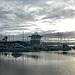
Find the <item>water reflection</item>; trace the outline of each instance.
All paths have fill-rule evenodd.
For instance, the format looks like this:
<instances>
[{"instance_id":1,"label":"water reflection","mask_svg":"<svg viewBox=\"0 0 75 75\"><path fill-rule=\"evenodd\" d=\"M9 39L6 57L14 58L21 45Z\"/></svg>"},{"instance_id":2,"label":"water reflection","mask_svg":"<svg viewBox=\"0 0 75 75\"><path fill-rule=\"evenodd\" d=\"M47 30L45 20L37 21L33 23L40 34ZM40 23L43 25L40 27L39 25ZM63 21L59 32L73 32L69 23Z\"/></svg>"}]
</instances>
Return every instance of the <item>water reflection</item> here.
<instances>
[{"instance_id":1,"label":"water reflection","mask_svg":"<svg viewBox=\"0 0 75 75\"><path fill-rule=\"evenodd\" d=\"M35 55L26 54L18 53L12 53L12 56L16 58L23 56L24 57L37 59L41 56Z\"/></svg>"},{"instance_id":2,"label":"water reflection","mask_svg":"<svg viewBox=\"0 0 75 75\"><path fill-rule=\"evenodd\" d=\"M26 57L28 58L28 57L36 59L40 58L40 56L36 55L31 55L25 54Z\"/></svg>"},{"instance_id":3,"label":"water reflection","mask_svg":"<svg viewBox=\"0 0 75 75\"><path fill-rule=\"evenodd\" d=\"M16 58L20 58L18 57L24 58L22 57L31 58L37 59L41 57L40 56L32 54L28 53L30 54L26 54L18 52L11 52L13 53L9 52L2 52L4 53L0 53L0 55L6 56L10 56L8 57L12 56L13 59L13 57Z\"/></svg>"},{"instance_id":4,"label":"water reflection","mask_svg":"<svg viewBox=\"0 0 75 75\"><path fill-rule=\"evenodd\" d=\"M12 56L16 58L17 58L23 55L24 54L18 53L12 53Z\"/></svg>"},{"instance_id":5,"label":"water reflection","mask_svg":"<svg viewBox=\"0 0 75 75\"><path fill-rule=\"evenodd\" d=\"M71 53L72 52L69 52L65 55L64 56L62 52L46 52L42 51L44 52L36 52L20 53L14 53L8 52L0 53L0 75L75 75L75 70L74 72L75 68L75 57L69 56L66 55L70 55L75 54L75 52Z\"/></svg>"}]
</instances>

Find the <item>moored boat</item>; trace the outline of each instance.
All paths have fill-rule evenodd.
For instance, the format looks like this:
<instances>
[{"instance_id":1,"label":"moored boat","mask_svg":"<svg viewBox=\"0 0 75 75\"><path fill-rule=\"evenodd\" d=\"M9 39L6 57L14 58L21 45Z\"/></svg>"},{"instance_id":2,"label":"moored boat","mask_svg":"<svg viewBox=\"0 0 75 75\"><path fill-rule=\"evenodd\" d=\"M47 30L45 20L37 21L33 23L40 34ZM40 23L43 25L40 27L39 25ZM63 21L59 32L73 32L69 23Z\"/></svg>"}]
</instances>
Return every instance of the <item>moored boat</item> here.
<instances>
[{"instance_id":1,"label":"moored boat","mask_svg":"<svg viewBox=\"0 0 75 75\"><path fill-rule=\"evenodd\" d=\"M20 43L15 43L14 45L8 48L8 52L29 52L30 51L30 47L29 46L25 46L25 47L19 44Z\"/></svg>"},{"instance_id":2,"label":"moored boat","mask_svg":"<svg viewBox=\"0 0 75 75\"><path fill-rule=\"evenodd\" d=\"M0 45L0 52L3 52L8 50L8 47L5 45Z\"/></svg>"},{"instance_id":3,"label":"moored boat","mask_svg":"<svg viewBox=\"0 0 75 75\"><path fill-rule=\"evenodd\" d=\"M52 51L56 51L61 50L61 47L59 46L49 46L49 50Z\"/></svg>"},{"instance_id":4,"label":"moored boat","mask_svg":"<svg viewBox=\"0 0 75 75\"><path fill-rule=\"evenodd\" d=\"M61 47L61 50L66 51L71 50L71 47L66 44L62 44L64 45Z\"/></svg>"}]
</instances>

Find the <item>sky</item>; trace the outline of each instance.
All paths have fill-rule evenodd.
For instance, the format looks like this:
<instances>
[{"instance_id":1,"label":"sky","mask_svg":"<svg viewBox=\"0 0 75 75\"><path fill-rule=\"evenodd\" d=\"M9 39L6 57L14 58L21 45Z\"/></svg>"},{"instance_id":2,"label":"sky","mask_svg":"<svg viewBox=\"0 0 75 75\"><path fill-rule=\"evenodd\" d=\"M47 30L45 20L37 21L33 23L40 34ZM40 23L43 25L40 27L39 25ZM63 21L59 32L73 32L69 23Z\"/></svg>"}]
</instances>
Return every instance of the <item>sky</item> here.
<instances>
[{"instance_id":1,"label":"sky","mask_svg":"<svg viewBox=\"0 0 75 75\"><path fill-rule=\"evenodd\" d=\"M61 33L68 33L69 37L70 35L74 37L75 31L75 24L74 26L75 22L75 0L0 0L0 32L4 34L18 35L22 33L23 31L26 34L28 34L36 32L36 31L41 34L47 34L60 32Z\"/></svg>"}]
</instances>

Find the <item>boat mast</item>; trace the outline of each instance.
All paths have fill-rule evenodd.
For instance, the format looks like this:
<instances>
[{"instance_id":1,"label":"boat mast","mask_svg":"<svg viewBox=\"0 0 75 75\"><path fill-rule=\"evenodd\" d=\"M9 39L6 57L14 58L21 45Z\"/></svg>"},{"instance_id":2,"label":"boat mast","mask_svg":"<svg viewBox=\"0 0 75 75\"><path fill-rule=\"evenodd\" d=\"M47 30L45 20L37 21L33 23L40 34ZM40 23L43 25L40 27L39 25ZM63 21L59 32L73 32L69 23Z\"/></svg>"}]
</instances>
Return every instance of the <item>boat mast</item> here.
<instances>
[{"instance_id":1,"label":"boat mast","mask_svg":"<svg viewBox=\"0 0 75 75\"><path fill-rule=\"evenodd\" d=\"M9 42L10 40L10 32L9 34Z\"/></svg>"},{"instance_id":2,"label":"boat mast","mask_svg":"<svg viewBox=\"0 0 75 75\"><path fill-rule=\"evenodd\" d=\"M2 39L2 30L1 32L1 41Z\"/></svg>"},{"instance_id":3,"label":"boat mast","mask_svg":"<svg viewBox=\"0 0 75 75\"><path fill-rule=\"evenodd\" d=\"M24 30L22 33L22 41L24 41Z\"/></svg>"},{"instance_id":4,"label":"boat mast","mask_svg":"<svg viewBox=\"0 0 75 75\"><path fill-rule=\"evenodd\" d=\"M59 31L58 33L58 47L59 45Z\"/></svg>"},{"instance_id":5,"label":"boat mast","mask_svg":"<svg viewBox=\"0 0 75 75\"><path fill-rule=\"evenodd\" d=\"M14 34L13 36L13 42L14 40Z\"/></svg>"},{"instance_id":6,"label":"boat mast","mask_svg":"<svg viewBox=\"0 0 75 75\"><path fill-rule=\"evenodd\" d=\"M61 40L60 38L61 42L61 46L62 44L62 33L61 36Z\"/></svg>"}]
</instances>

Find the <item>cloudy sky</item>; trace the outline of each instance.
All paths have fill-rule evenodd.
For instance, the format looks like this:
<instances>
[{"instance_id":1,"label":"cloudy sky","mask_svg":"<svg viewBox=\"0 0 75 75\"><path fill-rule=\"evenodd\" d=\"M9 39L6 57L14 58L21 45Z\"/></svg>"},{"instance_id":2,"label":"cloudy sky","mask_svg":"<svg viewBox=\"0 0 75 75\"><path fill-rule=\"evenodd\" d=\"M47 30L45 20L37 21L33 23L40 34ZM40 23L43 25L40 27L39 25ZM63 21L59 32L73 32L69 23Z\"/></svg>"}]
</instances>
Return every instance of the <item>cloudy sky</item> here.
<instances>
[{"instance_id":1,"label":"cloudy sky","mask_svg":"<svg viewBox=\"0 0 75 75\"><path fill-rule=\"evenodd\" d=\"M63 32L68 32L72 33L71 32L75 33L75 0L0 0L0 32L1 32L5 34L19 34L23 32L27 34L28 33L33 33L37 31L37 32L42 33L46 33L50 34L49 33L61 32L65 33Z\"/></svg>"}]
</instances>

